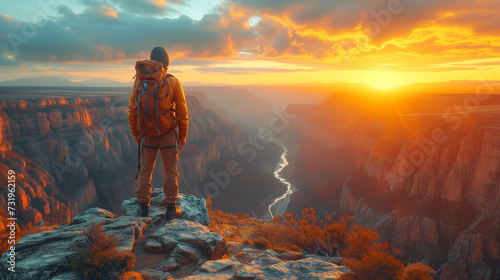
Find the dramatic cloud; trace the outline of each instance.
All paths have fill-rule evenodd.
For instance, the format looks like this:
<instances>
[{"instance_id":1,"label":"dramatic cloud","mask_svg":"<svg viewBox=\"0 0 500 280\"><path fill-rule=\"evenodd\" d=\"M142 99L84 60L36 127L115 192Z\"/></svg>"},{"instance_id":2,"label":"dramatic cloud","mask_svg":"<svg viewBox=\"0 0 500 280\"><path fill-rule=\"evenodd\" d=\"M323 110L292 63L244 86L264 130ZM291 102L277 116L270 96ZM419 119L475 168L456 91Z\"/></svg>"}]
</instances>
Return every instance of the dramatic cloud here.
<instances>
[{"instance_id":1,"label":"dramatic cloud","mask_svg":"<svg viewBox=\"0 0 500 280\"><path fill-rule=\"evenodd\" d=\"M80 14L75 13L67 7L63 6L58 8L62 17L49 20L43 27L35 28L29 36L24 31L22 22L18 22L7 25L4 18L0 28L2 32L1 37L8 38L1 43L0 48L3 53L14 55L19 61L84 62L110 61L135 58L149 51L153 46L162 45L174 52L182 53L188 57L214 58L221 57L230 57L234 55L233 43L231 41L231 27L221 31L219 27L222 16L215 14L206 15L201 20L195 21L185 16L174 19L137 16L127 13L117 13L112 8L104 6L90 7ZM244 36L241 32L238 37Z\"/></svg>"},{"instance_id":2,"label":"dramatic cloud","mask_svg":"<svg viewBox=\"0 0 500 280\"><path fill-rule=\"evenodd\" d=\"M458 59L471 59L479 57L497 57L500 53L500 41L495 33L500 26L500 2L492 0L474 1L454 1L448 0L438 1L424 0L420 1L398 0L374 1L370 0L350 1L309 1L293 0L289 1L236 0L228 2L227 9L233 19L241 15L258 16L261 21L255 26L260 35L258 43L252 50L259 56L268 56L285 59L290 58L321 61L328 63L348 62L347 70L353 67L360 69L374 63L383 63L389 56L402 64L412 65L413 69L422 67L434 60L451 61Z\"/></svg>"},{"instance_id":3,"label":"dramatic cloud","mask_svg":"<svg viewBox=\"0 0 500 280\"><path fill-rule=\"evenodd\" d=\"M167 17L176 7L190 5L190 1L176 0L80 0L86 7L83 12L77 13L65 5L58 6L58 15L51 17L40 26L4 15L0 19L0 64L5 65L32 62L89 63L131 60L144 57L153 46L161 45L166 47L174 58L187 63L196 59L197 65L205 65L221 59L270 59L274 61L289 62L317 69L378 69L382 64L387 69L404 71L437 70L434 65L474 59L498 57L500 53L500 41L497 33L500 26L500 2L496 0L471 1L467 0L418 0L377 0L342 1L320 0L316 1L300 0L225 0L216 12L207 14L198 21L185 16ZM228 67L212 68L218 72L228 71L241 72L245 70ZM452 66L474 68L482 65ZM258 66L247 71L262 70Z\"/></svg>"}]
</instances>

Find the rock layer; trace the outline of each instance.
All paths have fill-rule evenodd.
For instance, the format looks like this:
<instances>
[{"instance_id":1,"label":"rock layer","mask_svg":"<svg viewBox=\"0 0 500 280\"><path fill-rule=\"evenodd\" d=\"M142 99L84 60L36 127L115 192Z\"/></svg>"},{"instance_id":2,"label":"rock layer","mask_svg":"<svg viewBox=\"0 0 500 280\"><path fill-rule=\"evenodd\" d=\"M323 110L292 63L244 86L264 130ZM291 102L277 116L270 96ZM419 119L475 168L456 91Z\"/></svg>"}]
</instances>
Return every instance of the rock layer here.
<instances>
[{"instance_id":1,"label":"rock layer","mask_svg":"<svg viewBox=\"0 0 500 280\"><path fill-rule=\"evenodd\" d=\"M0 154L1 158L0 169L5 173L9 170L13 170L17 173L16 182L18 186L16 191L18 203L16 215L20 225L51 224L59 224L67 222L77 214L92 206L98 206L119 214L121 201L134 195L137 163L137 149L129 129L127 118L128 108L128 97L123 95L108 97L71 97L33 98L26 100L0 100ZM178 167L180 173L179 184L182 192L196 194L200 197L205 196L201 183L205 180L215 163L223 159L238 159L237 145L245 140L243 130L237 126L224 120L220 115L210 110L210 102L201 94L188 94L187 101L190 112L190 127L187 147L181 152ZM163 167L158 163L153 176L153 185L160 186L164 184ZM0 189L0 208L6 209L7 184L3 176Z\"/></svg>"},{"instance_id":2,"label":"rock layer","mask_svg":"<svg viewBox=\"0 0 500 280\"><path fill-rule=\"evenodd\" d=\"M426 261L440 271L445 279L495 279L500 277L499 264L500 208L500 113L500 100L499 96L459 95L409 96L370 105L362 103L363 98L349 98L338 95L300 116L288 135L300 134L291 145L290 167L285 170L291 181L301 189L292 198L289 210L298 211L307 207L318 206L328 213L350 213L358 223L376 228L384 240L392 243L401 250L405 259L409 261ZM292 113L301 114L300 106L289 106Z\"/></svg>"}]
</instances>

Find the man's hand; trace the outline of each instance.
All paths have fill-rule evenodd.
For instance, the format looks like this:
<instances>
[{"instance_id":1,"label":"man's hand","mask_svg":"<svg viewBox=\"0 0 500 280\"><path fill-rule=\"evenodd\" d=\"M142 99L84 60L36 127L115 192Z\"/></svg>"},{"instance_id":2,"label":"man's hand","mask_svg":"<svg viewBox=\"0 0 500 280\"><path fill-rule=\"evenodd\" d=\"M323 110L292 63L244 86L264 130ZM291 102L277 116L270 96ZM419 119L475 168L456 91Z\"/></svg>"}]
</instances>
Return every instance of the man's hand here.
<instances>
[{"instance_id":1,"label":"man's hand","mask_svg":"<svg viewBox=\"0 0 500 280\"><path fill-rule=\"evenodd\" d=\"M138 146L139 142L139 139L137 135L135 136L134 137L135 142Z\"/></svg>"},{"instance_id":2,"label":"man's hand","mask_svg":"<svg viewBox=\"0 0 500 280\"><path fill-rule=\"evenodd\" d=\"M183 149L186 144L186 139L178 139L178 147L179 151Z\"/></svg>"}]
</instances>

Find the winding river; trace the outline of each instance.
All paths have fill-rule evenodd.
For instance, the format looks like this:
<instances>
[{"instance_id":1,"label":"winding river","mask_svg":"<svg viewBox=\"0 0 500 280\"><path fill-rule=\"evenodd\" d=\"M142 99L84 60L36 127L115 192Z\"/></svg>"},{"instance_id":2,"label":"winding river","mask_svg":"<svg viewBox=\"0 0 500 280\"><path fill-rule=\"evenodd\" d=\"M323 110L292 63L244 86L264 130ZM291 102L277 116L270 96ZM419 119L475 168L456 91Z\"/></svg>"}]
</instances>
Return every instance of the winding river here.
<instances>
[{"instance_id":1,"label":"winding river","mask_svg":"<svg viewBox=\"0 0 500 280\"><path fill-rule=\"evenodd\" d=\"M268 213L266 213L265 218L269 220L275 217L283 216L290 201L292 195L297 189L289 182L283 177L281 173L285 167L289 164L288 159L287 161L288 150L286 146L276 141L272 141L284 149L281 159L274 171L274 176L279 180L286 186L286 190L284 194L278 197L269 205L268 209Z\"/></svg>"}]
</instances>

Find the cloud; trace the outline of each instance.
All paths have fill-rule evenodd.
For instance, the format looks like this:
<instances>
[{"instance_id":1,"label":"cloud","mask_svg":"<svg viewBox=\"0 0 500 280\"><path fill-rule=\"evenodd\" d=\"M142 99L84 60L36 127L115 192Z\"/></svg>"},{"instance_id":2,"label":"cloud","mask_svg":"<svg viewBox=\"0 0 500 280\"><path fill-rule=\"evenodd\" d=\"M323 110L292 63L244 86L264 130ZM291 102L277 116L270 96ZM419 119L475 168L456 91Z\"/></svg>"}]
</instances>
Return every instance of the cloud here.
<instances>
[{"instance_id":1,"label":"cloud","mask_svg":"<svg viewBox=\"0 0 500 280\"><path fill-rule=\"evenodd\" d=\"M437 71L433 65L478 58L498 57L500 53L500 42L498 35L500 4L496 0L469 1L463 0L421 1L399 0L319 1L297 0L227 0L219 7L219 11L209 14L196 21L184 15L176 18L161 17L174 11L175 5L189 5L184 0L80 0L87 8L81 13L76 13L66 6L59 6L59 17L52 17L42 26L36 28L36 34L28 38L23 35L23 27L30 22L16 20L5 15L0 18L0 58L9 55L18 63L35 62L85 63L114 62L144 58L154 46L165 46L174 60L187 65L206 65L222 59L265 59L282 62L291 62L310 67L325 69L370 69L381 63L394 62L393 69L416 71L427 69ZM8 39L10 33L27 39L18 45L19 52L15 53ZM226 72L243 72L236 68L220 68L212 71ZM264 70L257 67L248 71Z\"/></svg>"},{"instance_id":2,"label":"cloud","mask_svg":"<svg viewBox=\"0 0 500 280\"><path fill-rule=\"evenodd\" d=\"M442 25L456 27L468 28L477 33L487 30L494 32L498 30L499 22L500 2L492 0L474 1L461 0L457 1L447 0L439 1L423 0L419 1L399 0L375 1L370 0L348 1L334 1L278 0L274 1L256 0L232 0L234 13L242 13L260 17L262 28L269 29L270 25L274 31L266 30L266 35L281 36L278 42L273 42L276 53L282 53L285 35L290 46L304 44L304 51L318 57L310 48L311 38L316 38L322 41L325 46L323 50L326 57L330 49L337 41L347 37L356 38L364 38L377 48L392 40L411 36L417 29ZM353 45L360 52L370 49ZM455 20L448 15L457 15Z\"/></svg>"},{"instance_id":3,"label":"cloud","mask_svg":"<svg viewBox=\"0 0 500 280\"><path fill-rule=\"evenodd\" d=\"M262 67L262 68L238 67L199 67L194 69L204 73L227 74L247 74L270 73L278 73L297 72L310 71L314 71L313 69L303 68L266 68Z\"/></svg>"},{"instance_id":4,"label":"cloud","mask_svg":"<svg viewBox=\"0 0 500 280\"><path fill-rule=\"evenodd\" d=\"M134 59L147 53L155 46L160 45L164 46L170 51L180 53L189 58L204 58L233 57L235 53L231 37L238 37L243 40L244 32L234 35L239 30L231 30L232 26L223 30L219 28L222 17L217 14L208 14L198 21L193 20L186 16L181 16L175 19L139 16L123 12L117 13L115 9L103 6L101 2L91 1L86 1L90 6L82 13L76 13L65 6L59 6L59 12L62 17L50 19L43 27L37 29L36 34L19 45L19 51L16 56L17 60L27 62L76 62L119 61L125 59ZM2 24L0 36L4 37L11 33L23 36L23 24L11 25ZM13 51L7 42L1 41L0 50L5 53Z\"/></svg>"},{"instance_id":5,"label":"cloud","mask_svg":"<svg viewBox=\"0 0 500 280\"><path fill-rule=\"evenodd\" d=\"M17 66L18 64L13 58L8 56L2 55L0 55L0 66Z\"/></svg>"},{"instance_id":6,"label":"cloud","mask_svg":"<svg viewBox=\"0 0 500 280\"><path fill-rule=\"evenodd\" d=\"M14 21L12 17L10 15L4 14L3 13L2 17L5 21L9 22L13 22Z\"/></svg>"},{"instance_id":7,"label":"cloud","mask_svg":"<svg viewBox=\"0 0 500 280\"><path fill-rule=\"evenodd\" d=\"M177 11L171 7L170 8L170 4L181 5L188 5L182 0L169 0L171 1L163 0L111 0L112 3L116 5L120 8L130 13L148 15L163 15L175 12Z\"/></svg>"},{"instance_id":8,"label":"cloud","mask_svg":"<svg viewBox=\"0 0 500 280\"><path fill-rule=\"evenodd\" d=\"M117 18L118 18L117 11L110 7L104 6L100 6L99 9L98 14L106 17Z\"/></svg>"}]
</instances>

